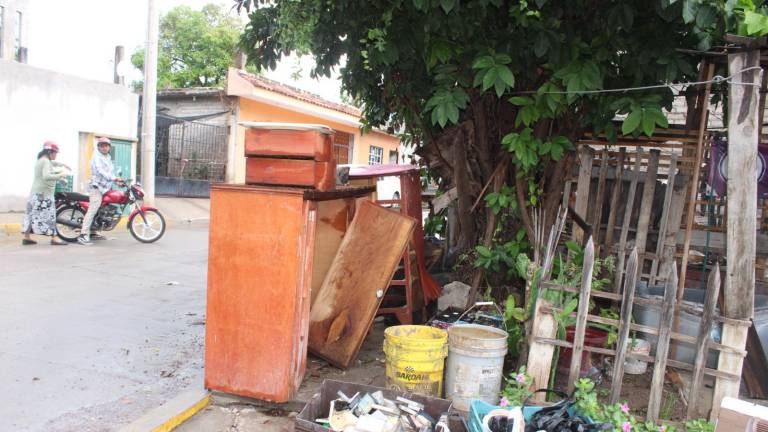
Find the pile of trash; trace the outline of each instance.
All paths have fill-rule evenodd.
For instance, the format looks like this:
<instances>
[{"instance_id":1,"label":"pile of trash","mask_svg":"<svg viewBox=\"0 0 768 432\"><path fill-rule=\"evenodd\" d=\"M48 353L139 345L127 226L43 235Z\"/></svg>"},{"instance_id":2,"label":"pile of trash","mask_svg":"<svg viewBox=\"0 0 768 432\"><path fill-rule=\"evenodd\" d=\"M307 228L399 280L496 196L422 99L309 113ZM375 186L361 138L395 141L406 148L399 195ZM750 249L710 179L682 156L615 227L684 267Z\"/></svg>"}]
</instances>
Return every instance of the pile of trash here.
<instances>
[{"instance_id":1,"label":"pile of trash","mask_svg":"<svg viewBox=\"0 0 768 432\"><path fill-rule=\"evenodd\" d=\"M436 420L426 412L424 404L398 396L395 400L386 399L381 391L361 394L357 393L351 397L338 390L338 399L331 400L328 418L317 419L314 421L333 431L340 432L450 432L448 425L448 413L443 414Z\"/></svg>"}]
</instances>

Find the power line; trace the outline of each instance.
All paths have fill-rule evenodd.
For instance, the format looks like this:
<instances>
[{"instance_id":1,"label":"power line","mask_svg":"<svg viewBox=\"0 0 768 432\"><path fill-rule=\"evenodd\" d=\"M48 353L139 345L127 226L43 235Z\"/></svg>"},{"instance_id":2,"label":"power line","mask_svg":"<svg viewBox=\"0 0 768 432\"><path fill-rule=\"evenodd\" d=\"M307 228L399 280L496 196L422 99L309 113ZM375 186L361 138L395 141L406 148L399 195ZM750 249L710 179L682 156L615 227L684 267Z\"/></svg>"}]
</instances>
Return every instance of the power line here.
<instances>
[{"instance_id":1,"label":"power line","mask_svg":"<svg viewBox=\"0 0 768 432\"><path fill-rule=\"evenodd\" d=\"M617 93L665 88L675 89L675 86L694 86L698 85L727 83L733 85L756 86L760 88L761 84L735 82L731 81L736 75L753 70L758 69L762 72L762 67L756 66L743 69L727 77L716 75L712 79L703 81L698 81L670 84L663 84L643 86L612 89L590 90L568 91L544 91L546 92L530 91L512 92L512 94L560 94L564 95L575 94L579 94L583 95L590 94ZM762 82L762 78L758 80Z\"/></svg>"}]
</instances>

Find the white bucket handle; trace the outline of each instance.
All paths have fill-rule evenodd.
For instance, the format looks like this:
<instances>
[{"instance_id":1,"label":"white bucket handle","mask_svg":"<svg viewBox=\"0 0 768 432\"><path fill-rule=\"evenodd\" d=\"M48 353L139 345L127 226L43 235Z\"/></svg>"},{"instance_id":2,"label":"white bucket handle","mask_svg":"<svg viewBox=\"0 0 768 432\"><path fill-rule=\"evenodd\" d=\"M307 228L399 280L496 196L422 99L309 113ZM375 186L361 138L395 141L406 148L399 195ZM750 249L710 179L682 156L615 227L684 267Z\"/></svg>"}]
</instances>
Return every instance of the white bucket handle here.
<instances>
[{"instance_id":1,"label":"white bucket handle","mask_svg":"<svg viewBox=\"0 0 768 432\"><path fill-rule=\"evenodd\" d=\"M504 318L504 314L500 307L494 302L490 301L484 301L482 302L477 302L472 306L460 315L457 321L461 321L464 316L476 308L487 306L493 306L499 313L502 318L502 323L506 332L508 332L506 321Z\"/></svg>"}]
</instances>

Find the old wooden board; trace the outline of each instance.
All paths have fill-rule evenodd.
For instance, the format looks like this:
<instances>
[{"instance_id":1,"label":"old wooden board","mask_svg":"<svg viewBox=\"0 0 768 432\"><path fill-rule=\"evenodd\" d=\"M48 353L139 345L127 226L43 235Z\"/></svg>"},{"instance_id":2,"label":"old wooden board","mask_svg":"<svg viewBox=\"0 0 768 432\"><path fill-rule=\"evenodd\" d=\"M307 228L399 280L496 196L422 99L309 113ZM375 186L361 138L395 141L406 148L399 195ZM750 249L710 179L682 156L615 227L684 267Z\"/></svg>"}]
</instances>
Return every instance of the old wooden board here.
<instances>
[{"instance_id":1,"label":"old wooden board","mask_svg":"<svg viewBox=\"0 0 768 432\"><path fill-rule=\"evenodd\" d=\"M703 370L705 366L708 350L708 344L718 298L720 291L720 270L718 264L710 274L706 291L703 315L701 319L697 341L695 346L694 367L690 392L688 399L688 406L686 416L688 419L699 418L697 410L700 399L699 394L703 386Z\"/></svg>"},{"instance_id":2,"label":"old wooden board","mask_svg":"<svg viewBox=\"0 0 768 432\"><path fill-rule=\"evenodd\" d=\"M629 334L631 325L634 296L636 286L638 258L637 248L633 248L628 261L622 302L620 316L620 322L618 330L618 335L616 357L614 364L610 397L610 403L616 403L620 395L624 371L624 366L626 354L629 342Z\"/></svg>"},{"instance_id":3,"label":"old wooden board","mask_svg":"<svg viewBox=\"0 0 768 432\"><path fill-rule=\"evenodd\" d=\"M311 293L311 301L314 302L325 278L338 251L348 227L354 208L354 198L317 202L317 218L315 232L315 250L312 276Z\"/></svg>"},{"instance_id":4,"label":"old wooden board","mask_svg":"<svg viewBox=\"0 0 768 432\"><path fill-rule=\"evenodd\" d=\"M579 150L580 167L576 192L575 213L586 220L588 217L588 208L592 167L592 165L595 151L588 147L581 147ZM573 231L573 238L576 242L582 244L584 237L584 230L574 224Z\"/></svg>"},{"instance_id":5,"label":"old wooden board","mask_svg":"<svg viewBox=\"0 0 768 432\"><path fill-rule=\"evenodd\" d=\"M607 149L602 152L602 160L600 168L595 202L591 222L593 229L593 240L597 247L599 256L600 242L600 235L602 215L603 211L602 210L605 196L606 178L608 170L608 162L609 158Z\"/></svg>"},{"instance_id":6,"label":"old wooden board","mask_svg":"<svg viewBox=\"0 0 768 432\"><path fill-rule=\"evenodd\" d=\"M526 370L533 380L529 390L533 391L537 389L549 387L549 381L555 346L546 342L542 342L538 339L555 339L557 332L557 324L552 313L546 310L552 307L551 303L539 297L536 303L531 334L529 342L529 352ZM540 401L546 400L546 393L534 393L534 399Z\"/></svg>"},{"instance_id":7,"label":"old wooden board","mask_svg":"<svg viewBox=\"0 0 768 432\"><path fill-rule=\"evenodd\" d=\"M652 262L650 274L650 285L654 285L657 278L658 266L664 251L666 235L669 225L669 217L672 212L672 198L674 194L675 187L674 187L677 170L677 155L673 154L671 163L667 173L667 185L663 204L661 221L659 231L657 238L656 252ZM678 222L672 221L673 224Z\"/></svg>"},{"instance_id":8,"label":"old wooden board","mask_svg":"<svg viewBox=\"0 0 768 432\"><path fill-rule=\"evenodd\" d=\"M606 256L612 254L612 250L615 233L616 221L618 212L619 200L623 184L623 180L624 162L626 155L626 147L621 147L617 160L617 164L615 170L615 179L612 192L610 204L609 203L610 209L606 231L605 246L602 254Z\"/></svg>"},{"instance_id":9,"label":"old wooden board","mask_svg":"<svg viewBox=\"0 0 768 432\"><path fill-rule=\"evenodd\" d=\"M335 257L311 308L309 331L309 348L311 352L327 360L335 366L346 368L354 360L369 329L377 309L401 258L416 223L413 219L371 203L357 201L360 205Z\"/></svg>"},{"instance_id":10,"label":"old wooden board","mask_svg":"<svg viewBox=\"0 0 768 432\"><path fill-rule=\"evenodd\" d=\"M677 271L675 264L669 267L667 281L665 287L665 294L662 306L655 357L653 374L650 389L650 394L647 412L647 419L655 422L658 418L661 407L663 392L663 388L670 344L671 329L673 321L676 301Z\"/></svg>"},{"instance_id":11,"label":"old wooden board","mask_svg":"<svg viewBox=\"0 0 768 432\"><path fill-rule=\"evenodd\" d=\"M635 242L639 255L638 272L642 274L645 262L647 239L649 229L651 213L658 171L658 159L660 154L659 150L651 150L650 154L649 164L647 170L646 180L644 184L643 191L637 225L637 230Z\"/></svg>"},{"instance_id":12,"label":"old wooden board","mask_svg":"<svg viewBox=\"0 0 768 432\"><path fill-rule=\"evenodd\" d=\"M581 366L581 360L584 347L584 340L587 323L587 317L589 310L590 297L595 254L595 248L591 237L590 237L584 250L581 285L580 289L578 310L576 320L568 383L568 394L574 390L575 383L579 377Z\"/></svg>"},{"instance_id":13,"label":"old wooden board","mask_svg":"<svg viewBox=\"0 0 768 432\"><path fill-rule=\"evenodd\" d=\"M614 285L614 292L619 292L621 287L626 251L627 238L632 218L632 210L634 206L635 198L640 172L639 156L635 162L634 168L632 172L632 178L628 193L618 247L618 262L617 264ZM643 153L639 146L636 150L637 154Z\"/></svg>"}]
</instances>

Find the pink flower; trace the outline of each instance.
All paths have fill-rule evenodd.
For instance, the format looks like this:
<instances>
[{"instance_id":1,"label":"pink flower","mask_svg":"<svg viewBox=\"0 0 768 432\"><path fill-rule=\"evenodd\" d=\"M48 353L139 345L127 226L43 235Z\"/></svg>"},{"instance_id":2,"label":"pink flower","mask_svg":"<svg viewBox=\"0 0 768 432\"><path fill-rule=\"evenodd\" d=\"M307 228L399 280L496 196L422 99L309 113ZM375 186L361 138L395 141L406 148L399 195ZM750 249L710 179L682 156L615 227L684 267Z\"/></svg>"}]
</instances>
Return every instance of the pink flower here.
<instances>
[{"instance_id":1,"label":"pink flower","mask_svg":"<svg viewBox=\"0 0 768 432\"><path fill-rule=\"evenodd\" d=\"M628 422L624 422L622 426L622 431L625 432L631 432L632 428L630 422L626 421Z\"/></svg>"},{"instance_id":2,"label":"pink flower","mask_svg":"<svg viewBox=\"0 0 768 432\"><path fill-rule=\"evenodd\" d=\"M502 397L500 402L500 406L503 407L507 407L509 404L509 402L507 398L506 397Z\"/></svg>"},{"instance_id":3,"label":"pink flower","mask_svg":"<svg viewBox=\"0 0 768 432\"><path fill-rule=\"evenodd\" d=\"M524 373L520 373L516 375L515 380L520 383L525 383L526 381L526 377Z\"/></svg>"},{"instance_id":4,"label":"pink flower","mask_svg":"<svg viewBox=\"0 0 768 432\"><path fill-rule=\"evenodd\" d=\"M621 407L621 411L625 414L629 414L630 410L628 404L624 403L625 404L621 404L620 409Z\"/></svg>"},{"instance_id":5,"label":"pink flower","mask_svg":"<svg viewBox=\"0 0 768 432\"><path fill-rule=\"evenodd\" d=\"M659 427L659 432L666 432L667 428L667 427L663 425Z\"/></svg>"}]
</instances>

